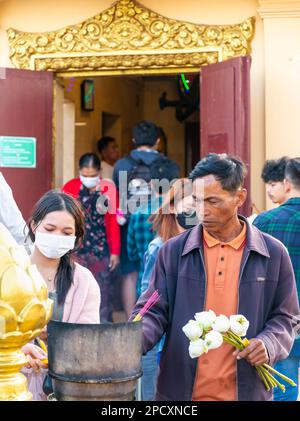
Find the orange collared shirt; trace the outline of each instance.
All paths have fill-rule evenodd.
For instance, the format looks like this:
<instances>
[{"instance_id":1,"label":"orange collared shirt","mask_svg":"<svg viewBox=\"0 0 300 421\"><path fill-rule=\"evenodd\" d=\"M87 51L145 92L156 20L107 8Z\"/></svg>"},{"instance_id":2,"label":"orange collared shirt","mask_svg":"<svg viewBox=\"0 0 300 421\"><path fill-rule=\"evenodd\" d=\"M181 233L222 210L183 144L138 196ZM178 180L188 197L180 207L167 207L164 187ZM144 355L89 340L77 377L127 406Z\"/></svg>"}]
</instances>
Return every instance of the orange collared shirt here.
<instances>
[{"instance_id":1,"label":"orange collared shirt","mask_svg":"<svg viewBox=\"0 0 300 421\"><path fill-rule=\"evenodd\" d=\"M242 231L238 236L228 243L223 243L211 236L205 229L203 230L204 252L206 272L206 291L205 310L212 310L218 315L222 314L228 317L233 314L237 314L238 300L238 286L241 261L246 238L246 224L244 224ZM232 355L234 348L228 344L224 343L219 349L212 350L198 358L197 374L195 380L192 401L221 401L236 400L236 358Z\"/></svg>"}]
</instances>

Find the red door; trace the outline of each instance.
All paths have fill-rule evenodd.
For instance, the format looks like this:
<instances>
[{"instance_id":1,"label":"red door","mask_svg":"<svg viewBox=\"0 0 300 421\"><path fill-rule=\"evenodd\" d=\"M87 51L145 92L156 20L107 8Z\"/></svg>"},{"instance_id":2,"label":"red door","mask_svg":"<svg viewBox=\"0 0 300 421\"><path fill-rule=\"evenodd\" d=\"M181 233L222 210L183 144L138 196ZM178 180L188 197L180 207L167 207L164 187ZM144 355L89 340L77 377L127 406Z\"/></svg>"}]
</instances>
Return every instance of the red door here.
<instances>
[{"instance_id":1,"label":"red door","mask_svg":"<svg viewBox=\"0 0 300 421\"><path fill-rule=\"evenodd\" d=\"M34 204L45 192L51 188L52 174L52 121L53 87L53 73L11 69L0 69L1 74L0 81L0 137L7 137L32 138L36 139L36 167L32 168L0 167L0 169L13 191L14 196L24 218L27 219ZM3 151L2 153L2 166L3 164Z\"/></svg>"},{"instance_id":2,"label":"red door","mask_svg":"<svg viewBox=\"0 0 300 421\"><path fill-rule=\"evenodd\" d=\"M250 183L250 70L251 58L248 56L236 58L223 62L203 67L200 77L200 95L201 157L205 156L208 152L222 153L226 153L238 156L246 163L248 171L245 186L248 192L247 201L240 210L243 215L249 216L251 212Z\"/></svg>"}]
</instances>

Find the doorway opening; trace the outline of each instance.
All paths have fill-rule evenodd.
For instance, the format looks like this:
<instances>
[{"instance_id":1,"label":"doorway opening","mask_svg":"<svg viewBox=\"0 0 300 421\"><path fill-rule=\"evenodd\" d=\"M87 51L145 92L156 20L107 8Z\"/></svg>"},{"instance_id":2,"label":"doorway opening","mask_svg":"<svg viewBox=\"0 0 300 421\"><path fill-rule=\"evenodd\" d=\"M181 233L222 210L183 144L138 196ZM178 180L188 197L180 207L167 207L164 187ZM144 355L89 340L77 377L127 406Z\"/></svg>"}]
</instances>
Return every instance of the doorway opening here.
<instances>
[{"instance_id":1,"label":"doorway opening","mask_svg":"<svg viewBox=\"0 0 300 421\"><path fill-rule=\"evenodd\" d=\"M70 124L70 114L63 113L63 120L68 119L69 127L68 134L73 130L73 163L70 159L64 161L62 165L73 166L74 178L78 173L78 164L80 156L90 151L98 154L97 147L97 141L104 136L114 137L119 145L120 157L126 156L134 146L132 139L132 128L143 119L153 121L160 129L160 136L159 151L178 163L180 167L180 176L187 176L200 157L199 73L190 74L147 76L99 76L87 79L80 77L60 79L64 100L68 105L73 104L73 129ZM116 272L113 276L113 321L125 321L121 296L121 276ZM61 180L62 185L69 180ZM59 174L68 174L65 170ZM66 143L63 138L61 142Z\"/></svg>"},{"instance_id":2,"label":"doorway opening","mask_svg":"<svg viewBox=\"0 0 300 421\"><path fill-rule=\"evenodd\" d=\"M63 88L64 99L68 104L73 103L74 111L74 146L74 162L65 163L69 168L73 165L74 177L77 173L78 161L81 155L87 152L97 152L97 141L103 136L110 136L115 138L119 146L121 157L127 155L134 146L132 142L132 128L139 122L143 120L153 121L161 130L161 139L159 150L179 164L182 176L187 176L200 157L200 149L199 74L194 72L189 74L146 76L98 76L87 79L80 77L60 79L60 84ZM86 95L83 87L88 81L91 89ZM68 180L61 180L62 184Z\"/></svg>"}]
</instances>

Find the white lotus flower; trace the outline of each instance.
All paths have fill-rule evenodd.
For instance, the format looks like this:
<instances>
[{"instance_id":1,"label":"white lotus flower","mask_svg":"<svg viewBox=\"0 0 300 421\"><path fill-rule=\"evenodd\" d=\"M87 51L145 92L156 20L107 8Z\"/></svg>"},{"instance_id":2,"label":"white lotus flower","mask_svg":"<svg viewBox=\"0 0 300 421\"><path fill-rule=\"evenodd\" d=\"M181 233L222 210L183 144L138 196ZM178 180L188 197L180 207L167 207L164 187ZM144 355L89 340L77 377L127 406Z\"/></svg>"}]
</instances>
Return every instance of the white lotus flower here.
<instances>
[{"instance_id":1,"label":"white lotus flower","mask_svg":"<svg viewBox=\"0 0 300 421\"><path fill-rule=\"evenodd\" d=\"M195 318L198 323L203 327L203 330L208 330L212 328L212 325L213 323L216 319L216 314L211 310L207 311L200 312L195 314Z\"/></svg>"},{"instance_id":2,"label":"white lotus flower","mask_svg":"<svg viewBox=\"0 0 300 421\"><path fill-rule=\"evenodd\" d=\"M194 320L190 320L182 329L184 333L188 338L188 339L193 340L199 339L203 333L203 329L202 328L198 322Z\"/></svg>"},{"instance_id":3,"label":"white lotus flower","mask_svg":"<svg viewBox=\"0 0 300 421\"><path fill-rule=\"evenodd\" d=\"M205 342L209 350L215 349L219 348L222 344L223 342L223 338L222 334L217 331L212 330L205 335Z\"/></svg>"},{"instance_id":4,"label":"white lotus flower","mask_svg":"<svg viewBox=\"0 0 300 421\"><path fill-rule=\"evenodd\" d=\"M248 328L249 328L249 321L242 315L234 315L230 316L230 328L233 333L241 337L246 336Z\"/></svg>"},{"instance_id":5,"label":"white lotus flower","mask_svg":"<svg viewBox=\"0 0 300 421\"><path fill-rule=\"evenodd\" d=\"M213 330L217 331L218 332L223 333L227 332L230 328L230 323L229 318L223 315L218 315L220 316L217 316L215 321L213 322L212 326Z\"/></svg>"},{"instance_id":6,"label":"white lotus flower","mask_svg":"<svg viewBox=\"0 0 300 421\"><path fill-rule=\"evenodd\" d=\"M208 347L204 340L200 339L196 339L198 340L191 341L189 347L189 354L191 358L196 358L200 357L203 353L207 353L208 351Z\"/></svg>"}]
</instances>

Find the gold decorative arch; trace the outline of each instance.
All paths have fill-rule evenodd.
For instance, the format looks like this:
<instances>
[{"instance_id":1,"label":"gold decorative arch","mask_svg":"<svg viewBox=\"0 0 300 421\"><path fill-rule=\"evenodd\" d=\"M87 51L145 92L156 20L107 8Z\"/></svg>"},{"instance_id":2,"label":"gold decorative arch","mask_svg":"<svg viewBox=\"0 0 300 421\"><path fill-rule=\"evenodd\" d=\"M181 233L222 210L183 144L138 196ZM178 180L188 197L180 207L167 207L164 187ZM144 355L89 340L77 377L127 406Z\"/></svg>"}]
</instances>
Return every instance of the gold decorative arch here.
<instances>
[{"instance_id":1,"label":"gold decorative arch","mask_svg":"<svg viewBox=\"0 0 300 421\"><path fill-rule=\"evenodd\" d=\"M251 53L251 41L254 35L255 18L252 17L237 25L198 25L167 18L145 8L131 0L119 0L116 4L96 16L76 25L69 26L57 31L41 33L22 32L11 28L7 30L10 50L10 59L17 68L25 69L54 71L60 74L118 74L126 73L130 74L147 73L174 73L183 70L197 71L200 66Z\"/></svg>"}]
</instances>

